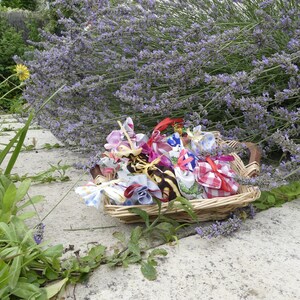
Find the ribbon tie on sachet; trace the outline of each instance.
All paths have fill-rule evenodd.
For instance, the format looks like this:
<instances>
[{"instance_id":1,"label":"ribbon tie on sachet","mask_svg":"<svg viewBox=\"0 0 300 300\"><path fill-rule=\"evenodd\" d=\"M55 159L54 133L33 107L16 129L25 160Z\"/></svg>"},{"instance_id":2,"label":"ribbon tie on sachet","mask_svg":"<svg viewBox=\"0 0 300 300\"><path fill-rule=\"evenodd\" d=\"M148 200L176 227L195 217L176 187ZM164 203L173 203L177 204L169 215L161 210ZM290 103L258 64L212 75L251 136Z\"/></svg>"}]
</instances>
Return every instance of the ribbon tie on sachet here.
<instances>
[{"instance_id":1,"label":"ribbon tie on sachet","mask_svg":"<svg viewBox=\"0 0 300 300\"><path fill-rule=\"evenodd\" d=\"M135 156L131 155L127 165L127 169L132 173L136 173L140 174L142 173L148 176L148 178L155 182L158 186L162 193L162 197L161 201L166 202L174 199L179 196L181 196L173 170L171 168L163 166L159 166L158 164L160 161L160 156L151 162L147 162L147 155L142 154Z\"/></svg>"},{"instance_id":2,"label":"ribbon tie on sachet","mask_svg":"<svg viewBox=\"0 0 300 300\"><path fill-rule=\"evenodd\" d=\"M167 143L167 139L166 136L160 134L160 131L156 130L154 130L148 142L147 143L148 146L153 149L154 152L160 155L167 153L172 150L172 147Z\"/></svg>"},{"instance_id":3,"label":"ribbon tie on sachet","mask_svg":"<svg viewBox=\"0 0 300 300\"><path fill-rule=\"evenodd\" d=\"M186 154L188 154L188 150L184 149L180 151L179 157L177 162L178 163L174 165L174 168L177 167L181 169L182 171L186 171L189 170L188 165L190 163L194 160L194 158L190 156L186 157Z\"/></svg>"},{"instance_id":4,"label":"ribbon tie on sachet","mask_svg":"<svg viewBox=\"0 0 300 300\"><path fill-rule=\"evenodd\" d=\"M187 149L183 149L180 153L177 162L174 166L174 171L179 188L181 193L185 198L190 199L195 199L202 198L202 193L203 189L195 180L195 176L189 167L194 160L195 162L195 157L188 156L189 153Z\"/></svg>"},{"instance_id":5,"label":"ribbon tie on sachet","mask_svg":"<svg viewBox=\"0 0 300 300\"><path fill-rule=\"evenodd\" d=\"M166 118L156 125L149 140L147 141L147 145L155 151L156 153L161 154L165 154L172 150L172 148L167 141L167 137L166 136L161 134L162 130L163 131L170 126L174 126L176 124L182 124L184 119L180 118L170 119L171 118Z\"/></svg>"},{"instance_id":6,"label":"ribbon tie on sachet","mask_svg":"<svg viewBox=\"0 0 300 300\"><path fill-rule=\"evenodd\" d=\"M200 184L206 188L208 198L225 196L232 195L236 194L238 190L238 185L233 179L235 172L231 169L229 164L225 162L219 161L218 160L214 161L209 157L206 157L206 162L198 162L197 166L194 171L194 173L199 184ZM214 190L218 190L220 191L211 192Z\"/></svg>"},{"instance_id":7,"label":"ribbon tie on sachet","mask_svg":"<svg viewBox=\"0 0 300 300\"><path fill-rule=\"evenodd\" d=\"M127 200L124 203L124 205L134 205L138 204L147 205L152 204L154 203L153 198L153 196L158 199L162 199L162 194L159 188L153 181L149 179L146 175L142 174L143 175L139 175L133 176L132 182L130 182L130 185L125 189L124 194Z\"/></svg>"}]
</instances>

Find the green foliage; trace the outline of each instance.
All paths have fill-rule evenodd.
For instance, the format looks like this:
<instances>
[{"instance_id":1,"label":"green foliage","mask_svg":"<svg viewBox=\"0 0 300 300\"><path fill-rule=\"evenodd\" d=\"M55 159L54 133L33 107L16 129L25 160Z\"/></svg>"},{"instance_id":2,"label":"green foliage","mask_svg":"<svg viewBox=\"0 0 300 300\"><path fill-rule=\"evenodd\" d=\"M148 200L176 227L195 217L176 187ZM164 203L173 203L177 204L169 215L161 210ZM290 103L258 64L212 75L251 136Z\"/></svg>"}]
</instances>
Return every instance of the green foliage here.
<instances>
[{"instance_id":1,"label":"green foliage","mask_svg":"<svg viewBox=\"0 0 300 300\"><path fill-rule=\"evenodd\" d=\"M197 214L195 213L191 204L186 198L182 197L177 197L174 202L169 203L179 209L183 209L195 222L197 219ZM178 202L180 203L177 203Z\"/></svg>"},{"instance_id":2,"label":"green foliage","mask_svg":"<svg viewBox=\"0 0 300 300\"><path fill-rule=\"evenodd\" d=\"M272 207L278 207L282 206L285 202L291 201L300 197L300 181L296 181L291 183L287 185L276 188L269 191L262 191L261 196L260 198L253 203L255 207L261 210L265 210Z\"/></svg>"},{"instance_id":3,"label":"green foliage","mask_svg":"<svg viewBox=\"0 0 300 300\"><path fill-rule=\"evenodd\" d=\"M37 9L38 5L38 1L36 0L1 0L1 5L2 5L6 7L24 9L33 11Z\"/></svg>"},{"instance_id":4,"label":"green foliage","mask_svg":"<svg viewBox=\"0 0 300 300\"><path fill-rule=\"evenodd\" d=\"M49 150L54 149L61 148L61 145L57 143L54 144L46 143L43 145L43 149L45 149Z\"/></svg>"},{"instance_id":5,"label":"green foliage","mask_svg":"<svg viewBox=\"0 0 300 300\"><path fill-rule=\"evenodd\" d=\"M56 245L46 248L41 245L37 245L33 237L32 230L29 230L22 217L25 214L20 214L21 210L31 204L43 200L39 195L23 202L23 198L26 194L30 186L30 180L23 181L17 189L13 182L5 176L1 174L0 181L0 277L0 299L10 299L11 294L15 296L19 299L48 299L58 293L68 281L75 283L85 279L88 273L97 267L102 263L105 251L105 247L100 245L93 247L85 257L72 257L62 263L61 258L63 251L63 245ZM54 280L61 280L53 285L48 286L48 284Z\"/></svg>"},{"instance_id":6,"label":"green foliage","mask_svg":"<svg viewBox=\"0 0 300 300\"><path fill-rule=\"evenodd\" d=\"M85 4L78 2L73 2L72 5L63 5L59 7L60 14L59 12L58 14L58 7L53 5L56 1L57 0L49 0L49 8L46 13L47 22L45 24L44 30L49 32L53 34L56 34L61 35L61 33L64 29L64 25L63 25L58 22L61 16L60 15L61 13L65 16L70 19L74 19L74 8L78 9L79 12L83 5Z\"/></svg>"},{"instance_id":7,"label":"green foliage","mask_svg":"<svg viewBox=\"0 0 300 300\"><path fill-rule=\"evenodd\" d=\"M36 139L33 139L31 144L27 145L23 145L22 151L31 151L36 150ZM61 145L57 143L53 144L46 143L40 148L48 150L60 148L62 147ZM1 129L3 132L6 131L12 131L15 130L10 128L5 127Z\"/></svg>"},{"instance_id":8,"label":"green foliage","mask_svg":"<svg viewBox=\"0 0 300 300\"><path fill-rule=\"evenodd\" d=\"M26 174L21 176L17 174L11 174L10 178L14 181L22 181L26 179L30 179L32 182L37 183L47 183L60 181L61 182L69 181L70 180L69 176L66 175L66 171L72 166L66 164L62 165L61 166L61 161L60 161L55 165L50 164L50 168L48 170L40 172L34 175L30 175Z\"/></svg>"},{"instance_id":9,"label":"green foliage","mask_svg":"<svg viewBox=\"0 0 300 300\"><path fill-rule=\"evenodd\" d=\"M35 41L40 41L39 28L42 28L47 19L43 19L43 14L25 13L22 11L5 11L0 5L0 80L8 77L14 73L14 67L15 63L12 57L17 56L21 58L25 58L25 53L34 48L27 43L28 40ZM22 89L16 88L19 84L17 77L12 77L3 84L0 84L0 110L12 112L20 112L25 101L21 96ZM22 1L25 2L30 6L30 1ZM10 3L13 1L7 1ZM2 5L4 5L2 0Z\"/></svg>"},{"instance_id":10,"label":"green foliage","mask_svg":"<svg viewBox=\"0 0 300 300\"><path fill-rule=\"evenodd\" d=\"M13 56L16 55L22 55L27 47L26 46L22 38L22 35L15 29L9 25L5 18L0 18L0 50L1 54L0 59L0 69L1 73L4 72L9 72L8 67L14 65Z\"/></svg>"},{"instance_id":11,"label":"green foliage","mask_svg":"<svg viewBox=\"0 0 300 300\"><path fill-rule=\"evenodd\" d=\"M126 241L125 235L119 232L113 233L114 237L118 239L124 247L123 250L116 249L115 253L111 256L105 259L107 264L112 267L119 266L128 267L129 264L138 263L141 265L141 271L144 276L149 280L155 280L157 277L157 273L155 267L157 265L157 261L155 260L155 256L167 256L167 250L157 248L150 252L145 259L144 255L149 246L145 241L149 241L149 229L154 230L154 228L158 229L160 227L156 226L151 227L152 223L144 229L139 226L135 227L132 231L130 237L128 241ZM142 210L138 211L141 212Z\"/></svg>"},{"instance_id":12,"label":"green foliage","mask_svg":"<svg viewBox=\"0 0 300 300\"><path fill-rule=\"evenodd\" d=\"M159 255L161 256L165 256L167 255L167 251L163 249L157 248L150 252L147 261L143 261L141 264L141 271L145 278L146 278L149 280L155 280L157 277L157 272L155 268L156 265L157 267L157 262L154 258L154 257Z\"/></svg>"},{"instance_id":13,"label":"green foliage","mask_svg":"<svg viewBox=\"0 0 300 300\"><path fill-rule=\"evenodd\" d=\"M31 283L33 276L35 281L41 283L45 281L43 274L37 271L42 266L49 267L51 263L41 249L35 242L31 232L23 221L28 217L28 213L20 213L22 209L33 203L37 203L43 199L42 197L35 197L26 201L23 201L24 196L26 195L30 186L30 180L23 181L18 188L6 175L0 175L0 263L1 267L0 278L0 299L10 299L10 295L14 295L21 299L47 299L45 292L36 285Z\"/></svg>"},{"instance_id":14,"label":"green foliage","mask_svg":"<svg viewBox=\"0 0 300 300\"><path fill-rule=\"evenodd\" d=\"M57 263L59 258L62 254L62 246L55 252L48 248L48 251L44 251L41 246L36 244L32 236L32 232L20 218L16 216L12 216L9 222L0 222L0 254L2 266L0 276L0 299L10 299L11 294L15 296L19 299L47 299L46 292L42 287L46 280L53 279L49 274L60 272L60 265ZM44 272L47 270L51 270L51 272Z\"/></svg>"},{"instance_id":15,"label":"green foliage","mask_svg":"<svg viewBox=\"0 0 300 300\"><path fill-rule=\"evenodd\" d=\"M25 213L19 214L23 209L28 206L39 202L43 200L43 196L35 196L26 201L22 201L27 193L31 183L29 179L23 181L18 187L9 179L4 175L0 175L0 222L4 222L8 223L12 217L17 215L21 219L25 219L33 215L32 213L28 214L29 213Z\"/></svg>"},{"instance_id":16,"label":"green foliage","mask_svg":"<svg viewBox=\"0 0 300 300\"><path fill-rule=\"evenodd\" d=\"M13 56L18 55L22 56L26 48L28 48L23 40L21 33L17 32L13 27L11 27L5 19L1 17L0 20L0 76L0 80L9 77L13 72L12 65L14 65ZM17 89L12 92L6 97L0 99L0 110L9 110L10 107L16 107L20 97L20 91L21 90ZM19 83L17 78L12 78L0 86L0 96L4 95L18 85Z\"/></svg>"}]
</instances>

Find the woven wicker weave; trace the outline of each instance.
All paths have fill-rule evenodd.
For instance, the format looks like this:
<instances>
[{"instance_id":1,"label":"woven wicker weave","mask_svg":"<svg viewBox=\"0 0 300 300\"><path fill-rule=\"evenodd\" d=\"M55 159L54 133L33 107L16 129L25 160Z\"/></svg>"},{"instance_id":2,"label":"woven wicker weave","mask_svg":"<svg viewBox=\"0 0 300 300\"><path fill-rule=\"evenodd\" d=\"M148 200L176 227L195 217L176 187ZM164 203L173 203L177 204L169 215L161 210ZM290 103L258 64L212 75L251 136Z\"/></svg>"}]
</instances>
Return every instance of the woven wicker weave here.
<instances>
[{"instance_id":1,"label":"woven wicker weave","mask_svg":"<svg viewBox=\"0 0 300 300\"><path fill-rule=\"evenodd\" d=\"M237 194L232 196L207 199L195 199L189 201L198 217L198 221L219 220L226 218L234 209L246 206L251 202L255 201L260 195L260 191L257 187L251 186L240 186ZM128 208L136 207L146 211L152 219L158 216L159 211L158 205L144 205L126 206L112 205L107 197L104 202L104 211L110 215L126 223L142 222L142 219L137 215L129 211ZM239 175L245 177L251 177L257 175L259 172L260 153L255 144L247 143L246 144L250 151L250 157L249 164L245 166L243 162L236 153L231 153L235 159L231 164L232 169ZM182 209L177 208L173 206L170 210L169 203L162 203L161 209L161 213L180 222L196 222ZM241 143L234 141L222 141L220 138L218 133L215 133L219 144L226 144L234 149Z\"/></svg>"}]
</instances>

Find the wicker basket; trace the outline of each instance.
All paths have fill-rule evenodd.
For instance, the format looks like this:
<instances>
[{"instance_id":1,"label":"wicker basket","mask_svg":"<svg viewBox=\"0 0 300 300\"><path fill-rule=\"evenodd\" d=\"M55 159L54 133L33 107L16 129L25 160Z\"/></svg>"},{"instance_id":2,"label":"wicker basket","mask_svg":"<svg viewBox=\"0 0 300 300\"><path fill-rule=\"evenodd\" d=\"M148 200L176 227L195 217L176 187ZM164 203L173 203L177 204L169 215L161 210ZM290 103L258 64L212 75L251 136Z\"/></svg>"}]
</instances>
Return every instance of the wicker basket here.
<instances>
[{"instance_id":1,"label":"wicker basket","mask_svg":"<svg viewBox=\"0 0 300 300\"><path fill-rule=\"evenodd\" d=\"M198 217L198 221L219 220L226 218L230 213L237 208L246 206L260 197L260 191L257 187L251 186L239 186L238 194L230 196L207 199L199 199L189 200L194 210ZM137 215L129 211L130 208L135 207L146 211L149 215L150 219L154 219L159 214L158 205L138 205L130 206L112 205L107 197L104 202L104 211L113 217L117 218L123 222L128 223L142 222L142 219ZM251 143L245 143L250 151L250 155L249 164L245 166L243 162L236 153L231 153L235 159L231 164L232 169L239 175L246 177L251 177L257 175L259 172L260 152L255 144ZM195 222L184 210L174 206L170 209L169 203L162 203L161 209L161 213L178 221L179 222ZM240 143L235 141L222 141L218 133L215 133L219 145L226 144L235 149Z\"/></svg>"}]
</instances>

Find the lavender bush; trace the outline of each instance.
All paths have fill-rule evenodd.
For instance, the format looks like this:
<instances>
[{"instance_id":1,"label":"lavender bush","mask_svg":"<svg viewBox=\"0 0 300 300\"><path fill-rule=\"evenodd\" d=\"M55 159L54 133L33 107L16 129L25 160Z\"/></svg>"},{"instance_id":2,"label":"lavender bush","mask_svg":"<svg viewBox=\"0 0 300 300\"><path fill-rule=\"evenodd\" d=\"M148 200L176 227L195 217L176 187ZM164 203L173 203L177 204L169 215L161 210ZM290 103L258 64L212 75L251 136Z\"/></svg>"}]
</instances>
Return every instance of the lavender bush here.
<instances>
[{"instance_id":1,"label":"lavender bush","mask_svg":"<svg viewBox=\"0 0 300 300\"><path fill-rule=\"evenodd\" d=\"M59 17L59 26L64 29L57 35L43 32L43 42L38 44L39 49L32 53L32 60L26 62L32 73L32 80L23 96L33 105L38 108L45 99L61 86L65 85L64 89L44 111L39 120L42 125L51 129L56 136L68 144L91 150L99 150L107 134L116 124L115 120L129 115L133 117L137 127L145 129L166 116L183 116L192 124L200 124L207 130L217 129L227 138L260 142L267 155L274 151L283 155L279 159L281 164L277 171L279 178L299 176L300 149L299 144L299 94L300 76L299 72L300 52L300 1L269 0L265 1L251 0L221 1L214 0L192 1L131 1L79 0L67 1L57 0L52 3ZM67 12L67 17L61 12Z\"/></svg>"}]
</instances>

